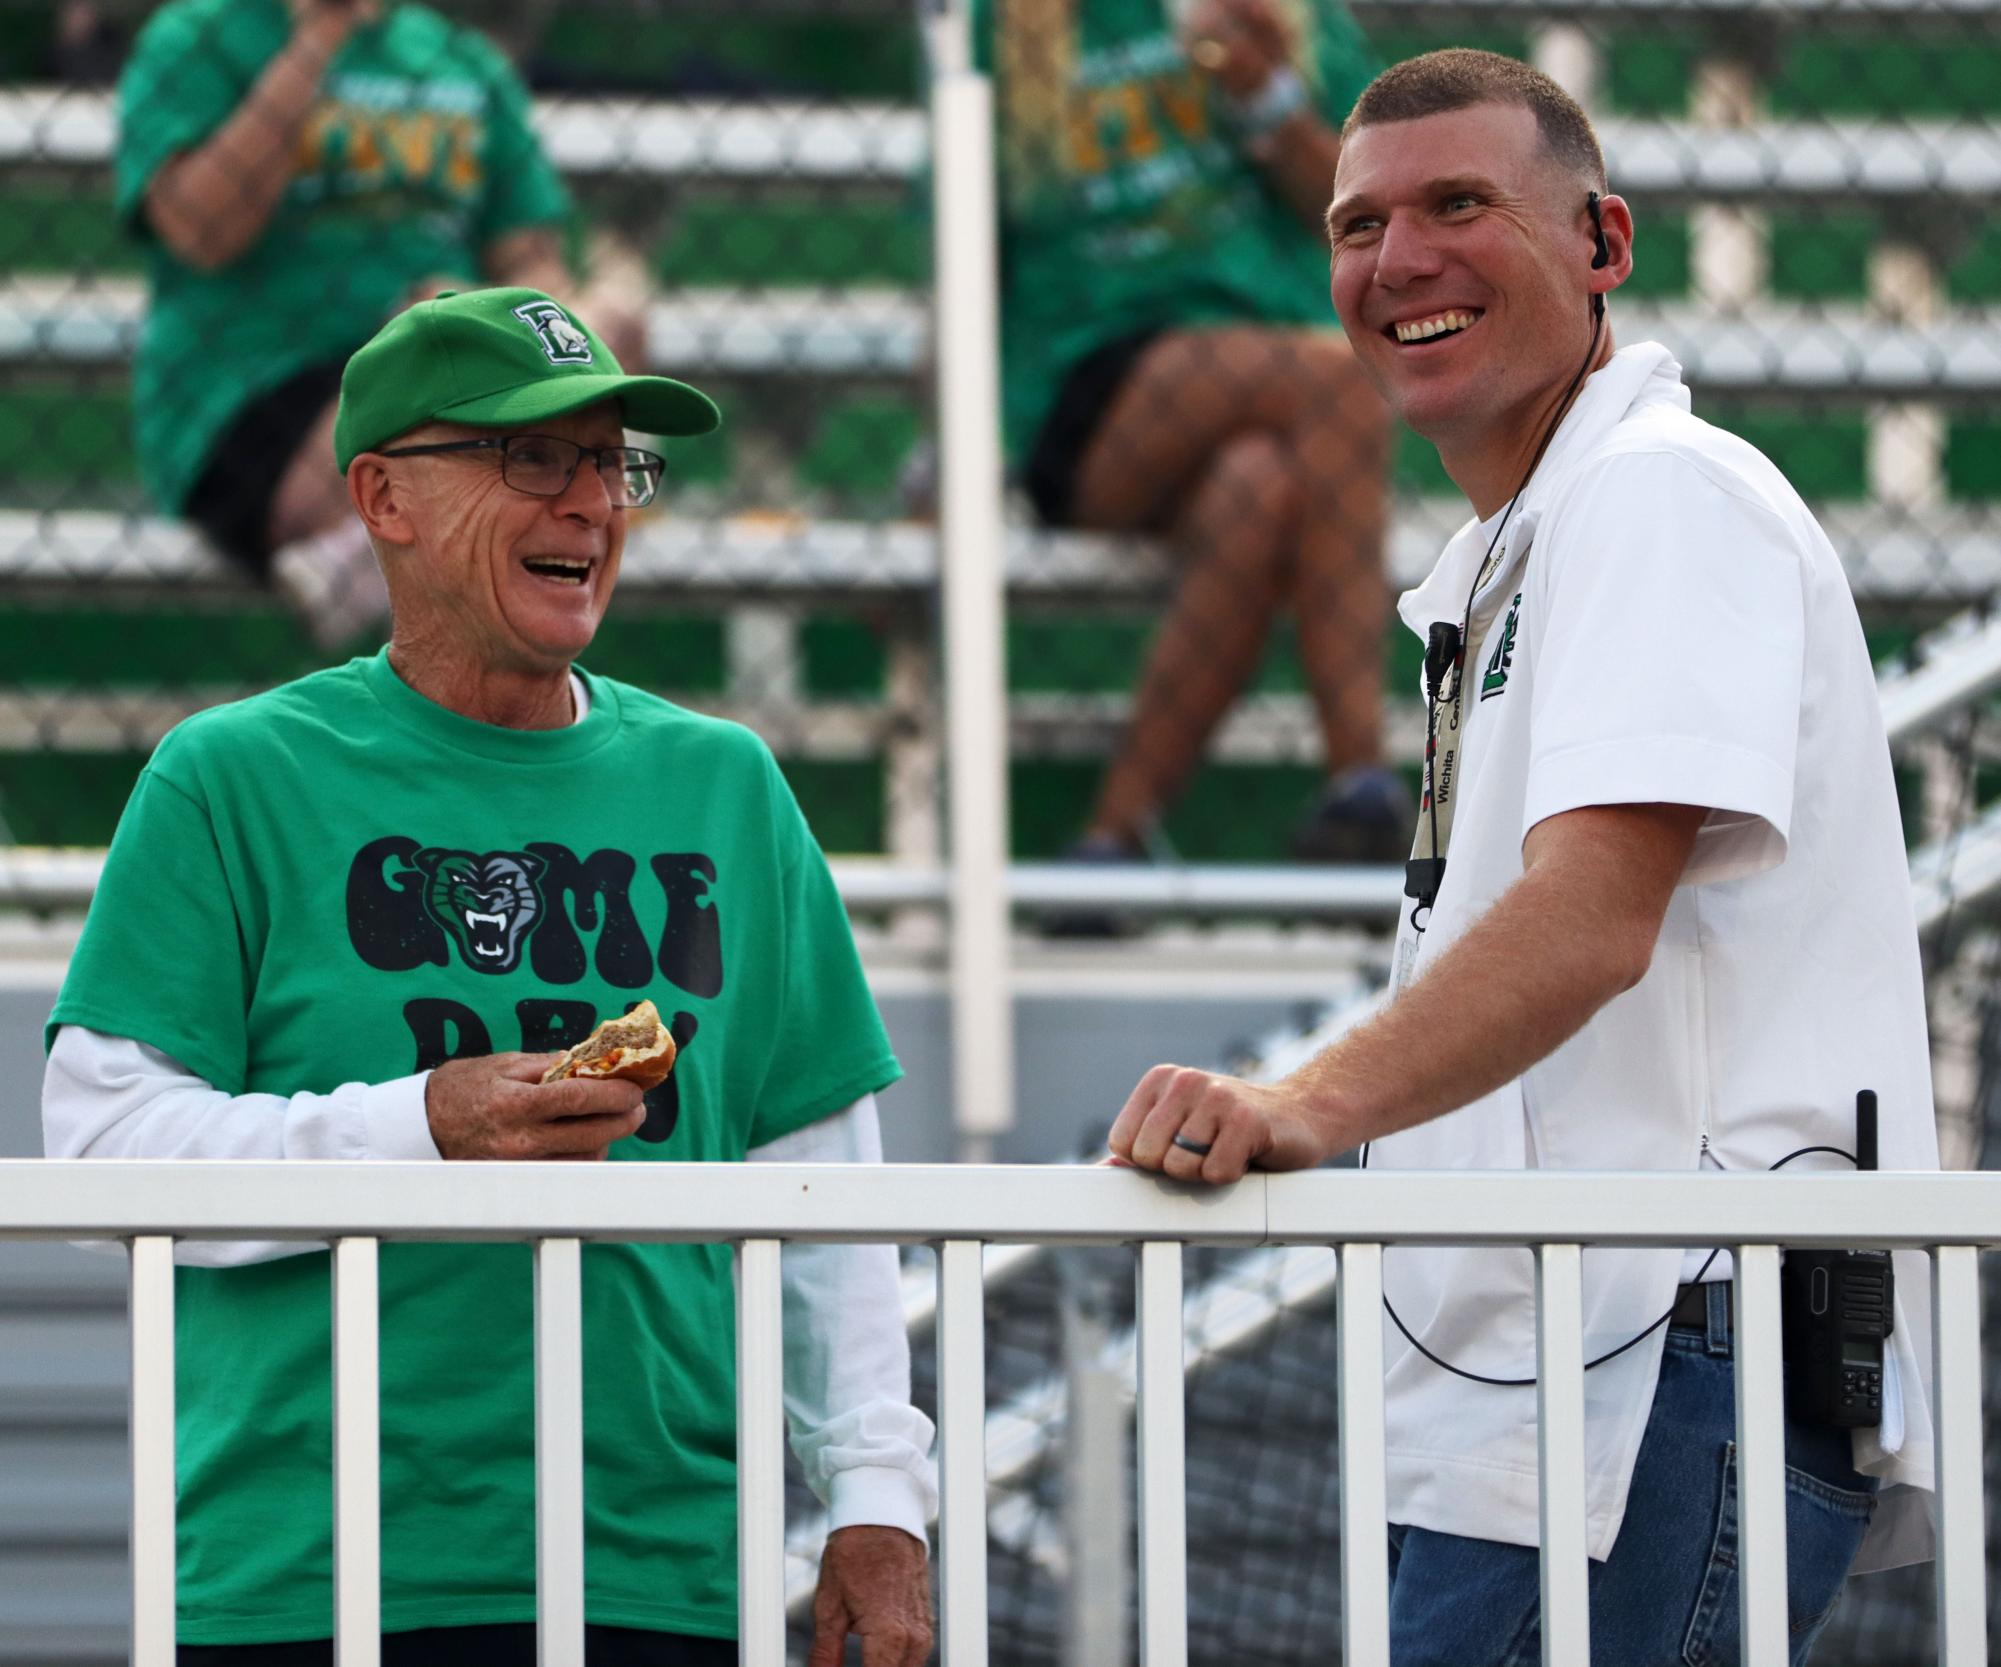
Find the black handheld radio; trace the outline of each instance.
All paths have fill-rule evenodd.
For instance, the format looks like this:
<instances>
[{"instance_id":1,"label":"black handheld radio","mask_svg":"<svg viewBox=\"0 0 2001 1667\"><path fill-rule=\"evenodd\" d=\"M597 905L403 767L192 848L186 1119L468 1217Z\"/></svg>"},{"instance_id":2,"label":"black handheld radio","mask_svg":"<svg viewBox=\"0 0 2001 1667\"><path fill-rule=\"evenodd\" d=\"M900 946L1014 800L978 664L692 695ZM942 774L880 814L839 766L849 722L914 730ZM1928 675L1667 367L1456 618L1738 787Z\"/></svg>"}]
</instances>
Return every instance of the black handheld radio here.
<instances>
[{"instance_id":1,"label":"black handheld radio","mask_svg":"<svg viewBox=\"0 0 2001 1667\"><path fill-rule=\"evenodd\" d=\"M1788 1249L1781 1267L1783 1350L1786 1409L1789 1417L1830 1428L1873 1428L1881 1424L1885 1342L1893 1329L1894 1277L1890 1253L1886 1250ZM1874 1091L1857 1093L1857 1170L1877 1169L1877 1103Z\"/></svg>"}]
</instances>

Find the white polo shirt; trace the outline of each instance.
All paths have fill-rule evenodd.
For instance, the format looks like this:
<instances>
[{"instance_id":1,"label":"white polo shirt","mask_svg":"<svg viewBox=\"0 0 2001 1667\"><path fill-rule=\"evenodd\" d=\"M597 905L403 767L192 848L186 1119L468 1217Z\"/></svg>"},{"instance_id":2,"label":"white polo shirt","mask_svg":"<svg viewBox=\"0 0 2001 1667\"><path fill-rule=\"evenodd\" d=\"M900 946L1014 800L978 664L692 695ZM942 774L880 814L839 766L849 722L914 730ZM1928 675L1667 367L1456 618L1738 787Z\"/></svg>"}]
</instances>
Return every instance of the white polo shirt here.
<instances>
[{"instance_id":1,"label":"white polo shirt","mask_svg":"<svg viewBox=\"0 0 2001 1667\"><path fill-rule=\"evenodd\" d=\"M1649 342L1623 349L1586 382L1508 526L1501 562L1481 596L1499 598L1484 640L1470 645L1460 774L1445 877L1421 938L1405 913L1397 950L1416 978L1523 873L1523 839L1543 819L1589 805L1661 802L1710 807L1645 977L1519 1080L1449 1115L1374 1144L1371 1168L1694 1170L1708 1157L1728 1170L1757 1171L1811 1143L1853 1150L1856 1090L1878 1092L1882 1168L1937 1168L1925 1014L1905 848L1871 663L1847 580L1831 545L1780 471L1750 445L1695 418L1671 354ZM1440 1370L1387 1327L1390 1517L1399 1523L1530 1546L1538 1541L1536 1391L1474 1384ZM1404 1322L1434 1352L1469 1372L1523 1378L1535 1372L1531 1252L1398 1248L1385 1257L1386 1292ZM1605 1558L1617 1536L1657 1377L1664 1331L1585 1376L1590 1555ZM1928 1283L1922 1256L1899 1254L1894 1355L1904 1393L1901 1449L1893 1427L1857 1435L1857 1464L1891 1482L1931 1486ZM1671 1306L1684 1256L1671 1250L1587 1250L1583 1263L1586 1359L1621 1345ZM1422 639L1433 621L1458 621L1496 523L1466 525L1399 612ZM1789 1172L1844 1164L1815 1156ZM1886 1494L1879 1527L1899 1517Z\"/></svg>"}]
</instances>

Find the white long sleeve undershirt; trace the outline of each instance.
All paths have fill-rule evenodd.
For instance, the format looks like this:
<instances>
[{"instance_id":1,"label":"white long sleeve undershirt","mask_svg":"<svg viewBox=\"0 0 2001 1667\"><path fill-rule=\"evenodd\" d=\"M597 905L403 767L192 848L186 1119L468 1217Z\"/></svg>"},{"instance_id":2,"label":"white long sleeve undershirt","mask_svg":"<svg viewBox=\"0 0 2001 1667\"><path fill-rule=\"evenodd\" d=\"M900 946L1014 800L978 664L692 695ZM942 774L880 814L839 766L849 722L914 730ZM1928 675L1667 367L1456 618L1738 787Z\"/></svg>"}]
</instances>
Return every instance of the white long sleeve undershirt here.
<instances>
[{"instance_id":1,"label":"white long sleeve undershirt","mask_svg":"<svg viewBox=\"0 0 2001 1667\"><path fill-rule=\"evenodd\" d=\"M788 1244L781 1259L786 1318L784 1396L792 1447L816 1496L828 1507L829 1530L868 1523L893 1526L920 1538L936 1508L931 1421L910 1404L908 1345L902 1315L896 1254L892 1246ZM425 1072L379 1084L346 1083L327 1094L224 1094L165 1054L138 1041L67 1024L58 1031L46 1066L43 1099L45 1151L50 1158L298 1160L442 1160L428 1129ZM871 1094L843 1111L750 1151L748 1160L797 1163L881 1162L880 1131ZM326 1248L303 1242L180 1241L175 1261L205 1267L235 1267Z\"/></svg>"}]
</instances>

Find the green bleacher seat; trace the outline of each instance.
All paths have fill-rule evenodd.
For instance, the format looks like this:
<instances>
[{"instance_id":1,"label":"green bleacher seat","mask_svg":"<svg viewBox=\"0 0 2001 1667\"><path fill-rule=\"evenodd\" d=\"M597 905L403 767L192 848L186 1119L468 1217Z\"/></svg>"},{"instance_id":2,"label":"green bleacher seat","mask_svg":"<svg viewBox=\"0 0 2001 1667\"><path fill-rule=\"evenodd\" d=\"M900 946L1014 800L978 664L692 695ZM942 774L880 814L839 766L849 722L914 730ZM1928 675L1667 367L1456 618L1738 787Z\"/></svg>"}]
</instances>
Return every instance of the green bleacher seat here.
<instances>
[{"instance_id":1,"label":"green bleacher seat","mask_svg":"<svg viewBox=\"0 0 2001 1667\"><path fill-rule=\"evenodd\" d=\"M128 494L137 479L128 390L57 381L45 383L17 383L0 388L0 500L14 500L55 487L71 492Z\"/></svg>"},{"instance_id":2,"label":"green bleacher seat","mask_svg":"<svg viewBox=\"0 0 2001 1667\"><path fill-rule=\"evenodd\" d=\"M1769 288L1775 296L1801 300L1849 301L1864 298L1868 292L1868 265L1872 249L1883 239L1878 217L1864 213L1838 212L1809 214L1772 214L1768 244L1770 255Z\"/></svg>"},{"instance_id":3,"label":"green bleacher seat","mask_svg":"<svg viewBox=\"0 0 2001 1667\"><path fill-rule=\"evenodd\" d=\"M1698 53L1698 44L1685 36L1621 30L1606 37L1603 92L1608 111L1622 116L1664 118L1683 116L1687 110L1690 79Z\"/></svg>"},{"instance_id":4,"label":"green bleacher seat","mask_svg":"<svg viewBox=\"0 0 2001 1667\"><path fill-rule=\"evenodd\" d=\"M1485 50L1522 59L1529 55L1529 38L1524 28L1497 27L1490 23L1462 28L1453 24L1398 23L1387 27L1371 27L1368 32L1369 46L1379 62L1386 65L1444 47L1465 47Z\"/></svg>"},{"instance_id":5,"label":"green bleacher seat","mask_svg":"<svg viewBox=\"0 0 2001 1667\"><path fill-rule=\"evenodd\" d=\"M617 16L580 7L570 9L544 34L530 68L565 85L676 91L707 96L798 96L865 99L906 99L922 82L921 48L907 11L889 10L878 16L774 15L739 17L718 11L704 17L697 6L684 4L647 17Z\"/></svg>"},{"instance_id":6,"label":"green bleacher seat","mask_svg":"<svg viewBox=\"0 0 2001 1667\"><path fill-rule=\"evenodd\" d=\"M799 622L798 638L801 686L810 699L879 699L886 688L886 656L883 635L868 619L849 613L810 613Z\"/></svg>"},{"instance_id":7,"label":"green bleacher seat","mask_svg":"<svg viewBox=\"0 0 2001 1667\"><path fill-rule=\"evenodd\" d=\"M1913 38L1909 33L1814 29L1786 36L1766 91L1773 116L1851 116L1980 117L2001 113L2001 47L1990 31L1978 39L1963 31L1941 38Z\"/></svg>"},{"instance_id":8,"label":"green bleacher seat","mask_svg":"<svg viewBox=\"0 0 2001 1667\"><path fill-rule=\"evenodd\" d=\"M668 509L672 508L672 495L676 488L721 486L729 480L734 470L738 444L733 412L725 405L725 423L707 435L672 437L657 448L665 460L663 479Z\"/></svg>"},{"instance_id":9,"label":"green bleacher seat","mask_svg":"<svg viewBox=\"0 0 2001 1667\"><path fill-rule=\"evenodd\" d=\"M274 604L217 611L152 606L119 608L68 603L0 608L0 663L8 667L7 685L30 689L93 688L128 690L183 686L252 687L297 677L324 662L293 618Z\"/></svg>"},{"instance_id":10,"label":"green bleacher seat","mask_svg":"<svg viewBox=\"0 0 2001 1667\"><path fill-rule=\"evenodd\" d=\"M668 286L865 285L918 285L927 281L929 269L928 229L907 203L856 201L829 194L791 193L742 199L693 194L676 206L671 226L655 252L655 271Z\"/></svg>"},{"instance_id":11,"label":"green bleacher seat","mask_svg":"<svg viewBox=\"0 0 2001 1667\"><path fill-rule=\"evenodd\" d=\"M925 432L925 418L909 399L864 395L834 401L822 412L796 466L799 479L806 487L835 495L840 501L873 507L879 513L893 513L898 482L910 454Z\"/></svg>"},{"instance_id":12,"label":"green bleacher seat","mask_svg":"<svg viewBox=\"0 0 2001 1667\"><path fill-rule=\"evenodd\" d=\"M130 274L139 268L139 250L114 217L108 192L15 182L0 188L0 273L75 273L80 284L99 274Z\"/></svg>"},{"instance_id":13,"label":"green bleacher seat","mask_svg":"<svg viewBox=\"0 0 2001 1667\"><path fill-rule=\"evenodd\" d=\"M1959 302L2001 302L2001 223L1989 222L1976 228L1966 247L1946 268L1946 283L1949 296Z\"/></svg>"},{"instance_id":14,"label":"green bleacher seat","mask_svg":"<svg viewBox=\"0 0 2001 1667\"><path fill-rule=\"evenodd\" d=\"M1700 415L1749 441L1771 458L1803 496L1814 502L1860 501L1868 497L1866 422L1859 415L1734 406L1711 401L1699 407Z\"/></svg>"},{"instance_id":15,"label":"green bleacher seat","mask_svg":"<svg viewBox=\"0 0 2001 1667\"><path fill-rule=\"evenodd\" d=\"M53 45L56 6L44 5L0 5L0 85L19 76L33 76L48 63Z\"/></svg>"},{"instance_id":16,"label":"green bleacher seat","mask_svg":"<svg viewBox=\"0 0 2001 1667\"><path fill-rule=\"evenodd\" d=\"M2001 501L2001 421L1964 419L1949 424L1944 466L1948 494L1955 499Z\"/></svg>"},{"instance_id":17,"label":"green bleacher seat","mask_svg":"<svg viewBox=\"0 0 2001 1667\"><path fill-rule=\"evenodd\" d=\"M1635 244L1640 259L1620 293L1631 298L1670 300L1688 296L1690 285L1690 229L1687 215L1678 213L1652 214L1642 203L1637 209ZM1615 192L1620 188L1616 178L1610 181Z\"/></svg>"}]
</instances>

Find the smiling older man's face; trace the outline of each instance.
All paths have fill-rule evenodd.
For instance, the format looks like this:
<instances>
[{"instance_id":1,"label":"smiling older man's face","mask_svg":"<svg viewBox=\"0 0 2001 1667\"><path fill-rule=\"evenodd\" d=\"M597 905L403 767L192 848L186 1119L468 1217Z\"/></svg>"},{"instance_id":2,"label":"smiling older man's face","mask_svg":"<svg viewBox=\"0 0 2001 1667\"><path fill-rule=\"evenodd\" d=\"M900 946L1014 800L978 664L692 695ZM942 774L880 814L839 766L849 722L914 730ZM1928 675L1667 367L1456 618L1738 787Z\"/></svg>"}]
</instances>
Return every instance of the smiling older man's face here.
<instances>
[{"instance_id":1,"label":"smiling older man's face","mask_svg":"<svg viewBox=\"0 0 2001 1667\"><path fill-rule=\"evenodd\" d=\"M584 460L561 496L540 498L507 485L497 449L390 459L406 485L401 497L417 534L416 547L388 564L399 635L446 631L496 669L539 671L570 663L588 648L615 587L630 511L614 508L599 473ZM567 415L539 420L520 429L602 448L626 444L620 411L615 402L604 402ZM397 443L426 443L516 432L437 423L404 437Z\"/></svg>"}]
</instances>

